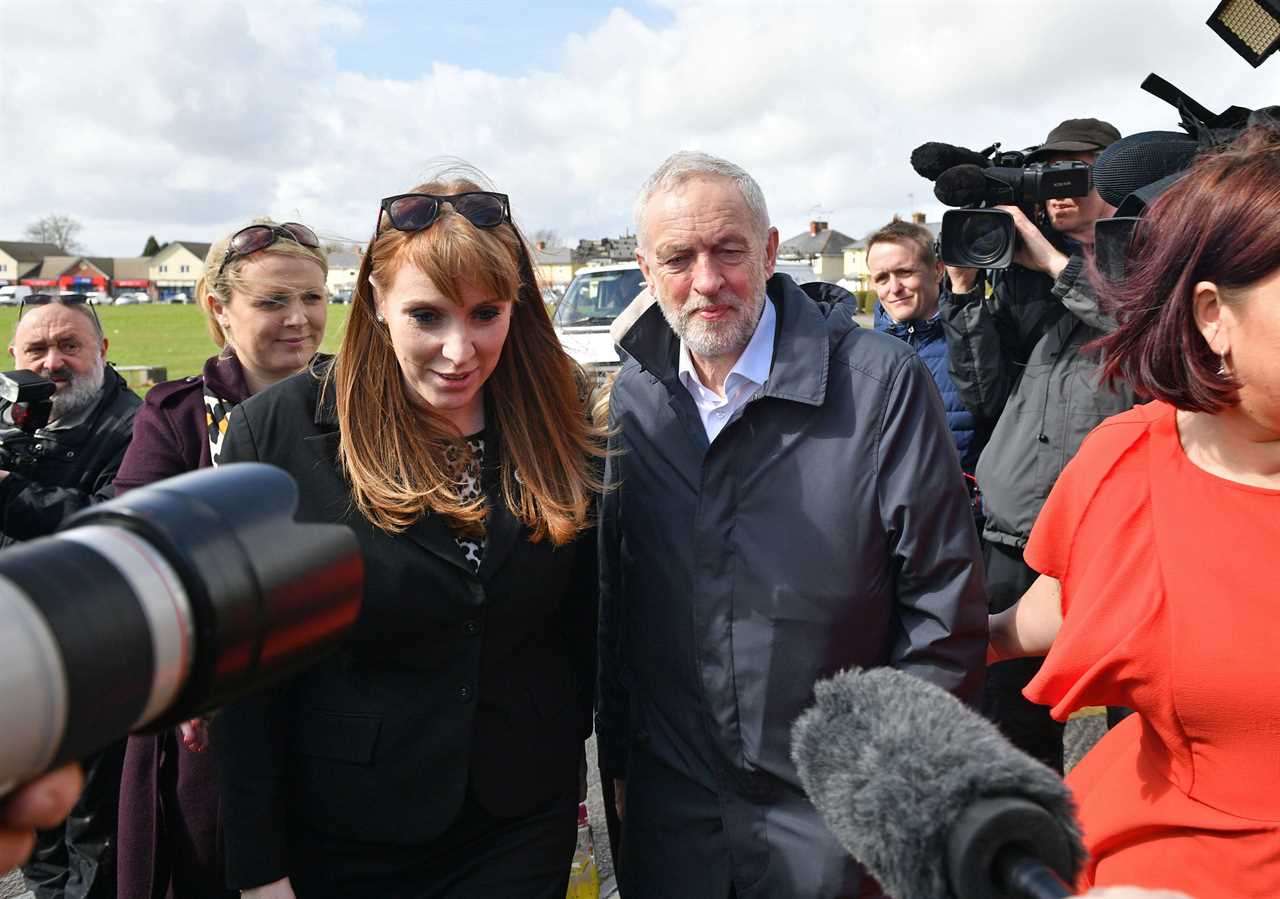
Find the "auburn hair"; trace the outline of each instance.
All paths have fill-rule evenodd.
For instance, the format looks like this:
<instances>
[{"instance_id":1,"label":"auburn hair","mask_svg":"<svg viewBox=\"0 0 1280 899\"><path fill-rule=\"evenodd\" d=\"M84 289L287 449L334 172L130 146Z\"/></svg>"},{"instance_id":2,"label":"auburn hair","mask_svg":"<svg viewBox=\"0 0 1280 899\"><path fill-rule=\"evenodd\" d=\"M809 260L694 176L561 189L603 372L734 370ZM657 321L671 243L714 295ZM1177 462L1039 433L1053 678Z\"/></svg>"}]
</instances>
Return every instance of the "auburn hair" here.
<instances>
[{"instance_id":1,"label":"auburn hair","mask_svg":"<svg viewBox=\"0 0 1280 899\"><path fill-rule=\"evenodd\" d=\"M512 515L531 530L534 542L549 537L556 545L567 543L590 524L593 497L602 489L596 460L604 454L602 435L590 422L586 405L589 390L583 370L563 351L543 302L525 240L512 222L482 230L446 205L432 226L417 232L397 231L380 214L378 230L362 260L342 343L327 379L333 390L340 431L339 461L351 486L354 504L375 527L397 534L429 512L442 516L454 529L473 534L484 532L485 499L464 500L446 456L451 448L467 452L464 437L444 416L410 402L387 328L376 320L375 293L387 290L400 266L415 265L448 300L461 304L464 285L513 300L510 329L495 369L485 385L486 417L499 430L501 494ZM410 191L443 195L483 189L467 179L430 181Z\"/></svg>"},{"instance_id":2,"label":"auburn hair","mask_svg":"<svg viewBox=\"0 0 1280 899\"><path fill-rule=\"evenodd\" d=\"M1104 350L1103 375L1108 381L1123 379L1140 392L1188 411L1215 413L1238 403L1239 384L1204 339L1195 318L1195 284L1204 281L1215 283L1224 302L1239 303L1242 291L1280 269L1280 124L1255 124L1228 146L1202 154L1187 173L1156 200L1137 223L1128 251L1129 269L1123 279L1104 288L1106 306L1116 317L1118 328L1091 345Z\"/></svg>"}]
</instances>

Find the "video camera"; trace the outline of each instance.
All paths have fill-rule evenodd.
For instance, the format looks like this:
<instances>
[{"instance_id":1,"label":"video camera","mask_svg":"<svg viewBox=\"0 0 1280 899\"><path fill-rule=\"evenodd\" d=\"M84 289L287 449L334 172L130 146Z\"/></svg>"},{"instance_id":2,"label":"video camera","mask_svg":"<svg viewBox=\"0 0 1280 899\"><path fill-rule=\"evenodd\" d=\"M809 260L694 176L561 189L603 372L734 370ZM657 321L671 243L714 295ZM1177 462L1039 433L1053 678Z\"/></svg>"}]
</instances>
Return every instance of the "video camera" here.
<instances>
[{"instance_id":1,"label":"video camera","mask_svg":"<svg viewBox=\"0 0 1280 899\"><path fill-rule=\"evenodd\" d=\"M1018 238L1012 214L989 207L1017 204L1033 222L1037 219L1036 207L1050 199L1084 196L1091 191L1090 167L1084 162L1028 163L1027 158L1036 148L1021 151L1001 151L998 142L980 152L932 141L915 148L910 159L913 167L919 174L935 182L935 196L946 205L960 208L944 213L940 241L940 256L947 265L998 270L1010 266Z\"/></svg>"},{"instance_id":2,"label":"video camera","mask_svg":"<svg viewBox=\"0 0 1280 899\"><path fill-rule=\"evenodd\" d=\"M1141 88L1168 103L1179 111L1181 132L1145 132L1131 135L1116 142L1101 153L1094 166L1094 179L1101 199L1117 208L1114 216L1095 222L1095 261L1098 269L1111 280L1118 280L1123 276L1134 232L1146 207L1182 176L1199 153L1232 142L1250 125L1263 120L1280 121L1280 107L1274 106L1253 110L1233 105L1215 114L1166 80L1152 73L1143 80Z\"/></svg>"},{"instance_id":3,"label":"video camera","mask_svg":"<svg viewBox=\"0 0 1280 899\"><path fill-rule=\"evenodd\" d=\"M37 459L32 450L35 432L47 424L52 411L55 383L25 369L0 373L0 399L8 404L0 415L0 423L9 424L19 429L18 433L0 439L0 469L12 471L33 467Z\"/></svg>"},{"instance_id":4,"label":"video camera","mask_svg":"<svg viewBox=\"0 0 1280 899\"><path fill-rule=\"evenodd\" d=\"M0 796L51 768L80 759L136 730L172 725L293 674L332 648L356 620L361 601L363 565L354 533L342 525L295 523L297 488L288 474L267 464L241 463L189 473L140 489L72 516L57 535L17 545L0 554L0 749Z\"/></svg>"}]
</instances>

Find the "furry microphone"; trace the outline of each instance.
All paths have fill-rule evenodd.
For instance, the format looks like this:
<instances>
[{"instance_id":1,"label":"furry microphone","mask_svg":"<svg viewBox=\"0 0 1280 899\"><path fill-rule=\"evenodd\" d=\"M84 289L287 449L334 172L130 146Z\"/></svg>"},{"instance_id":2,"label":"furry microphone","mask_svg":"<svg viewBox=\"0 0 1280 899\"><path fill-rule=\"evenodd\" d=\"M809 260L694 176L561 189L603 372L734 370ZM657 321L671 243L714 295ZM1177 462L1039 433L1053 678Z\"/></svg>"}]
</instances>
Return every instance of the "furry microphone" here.
<instances>
[{"instance_id":1,"label":"furry microphone","mask_svg":"<svg viewBox=\"0 0 1280 899\"><path fill-rule=\"evenodd\" d=\"M1154 131L1134 134L1112 143L1098 157L1092 167L1093 183L1102 199L1111 206L1119 207L1129 195L1185 169L1199 149L1197 141L1184 133Z\"/></svg>"},{"instance_id":2,"label":"furry microphone","mask_svg":"<svg viewBox=\"0 0 1280 899\"><path fill-rule=\"evenodd\" d=\"M793 728L792 756L807 794L839 841L895 899L1034 899L1065 897L1085 857L1068 788L1054 772L1010 745L993 725L940 688L899 670L878 668L865 671L853 668L815 686L816 705L799 718Z\"/></svg>"},{"instance_id":3,"label":"furry microphone","mask_svg":"<svg viewBox=\"0 0 1280 899\"><path fill-rule=\"evenodd\" d=\"M931 181L936 181L943 172L957 165L969 164L982 168L990 165L989 160L980 153L963 147L937 142L927 142L913 149L910 159L911 165L918 174Z\"/></svg>"},{"instance_id":4,"label":"furry microphone","mask_svg":"<svg viewBox=\"0 0 1280 899\"><path fill-rule=\"evenodd\" d=\"M975 206L981 204L987 196L988 190L987 180L980 167L972 164L959 164L948 169L937 177L934 189L935 197L945 205L953 207Z\"/></svg>"}]
</instances>

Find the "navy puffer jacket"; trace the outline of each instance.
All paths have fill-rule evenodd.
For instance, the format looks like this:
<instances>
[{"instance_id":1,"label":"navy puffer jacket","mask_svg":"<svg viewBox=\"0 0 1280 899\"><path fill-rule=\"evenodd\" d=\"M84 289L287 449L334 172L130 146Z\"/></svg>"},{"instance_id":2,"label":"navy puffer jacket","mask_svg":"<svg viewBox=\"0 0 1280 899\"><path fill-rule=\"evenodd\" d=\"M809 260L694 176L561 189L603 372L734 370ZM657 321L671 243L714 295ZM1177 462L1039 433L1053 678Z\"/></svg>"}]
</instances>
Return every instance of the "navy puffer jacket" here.
<instances>
[{"instance_id":1,"label":"navy puffer jacket","mask_svg":"<svg viewBox=\"0 0 1280 899\"><path fill-rule=\"evenodd\" d=\"M874 329L900 339L915 349L929 371L943 399L948 425L959 455L962 469L972 475L989 433L980 430L976 417L964 406L960 392L949 375L947 343L940 315L936 314L927 321L915 320L895 322L877 302L874 312Z\"/></svg>"}]
</instances>

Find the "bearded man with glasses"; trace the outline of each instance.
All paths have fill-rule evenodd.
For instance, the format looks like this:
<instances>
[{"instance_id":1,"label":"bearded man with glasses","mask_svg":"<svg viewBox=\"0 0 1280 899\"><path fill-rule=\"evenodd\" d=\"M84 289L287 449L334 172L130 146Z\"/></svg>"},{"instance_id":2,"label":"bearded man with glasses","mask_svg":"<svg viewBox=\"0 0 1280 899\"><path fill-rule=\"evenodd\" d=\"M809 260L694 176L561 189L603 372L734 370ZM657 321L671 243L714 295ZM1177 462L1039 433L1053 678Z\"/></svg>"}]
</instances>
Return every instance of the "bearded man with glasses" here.
<instances>
[{"instance_id":1,"label":"bearded man with glasses","mask_svg":"<svg viewBox=\"0 0 1280 899\"><path fill-rule=\"evenodd\" d=\"M14 424L17 406L0 402L0 547L50 534L71 514L110 495L110 487L132 436L132 421L141 401L106 362L108 343L93 307L82 294L56 295L38 294L25 299L9 351L17 368L55 383L48 423L26 430ZM85 761L85 788L66 823L39 833L36 850L24 870L27 885L39 899L56 896L80 899L115 896L115 840L116 806L123 749L123 742Z\"/></svg>"}]
</instances>

